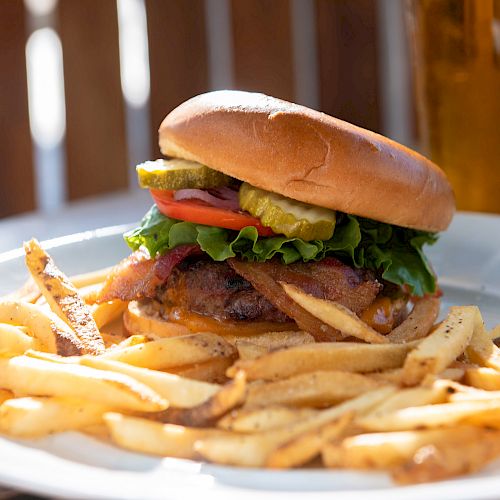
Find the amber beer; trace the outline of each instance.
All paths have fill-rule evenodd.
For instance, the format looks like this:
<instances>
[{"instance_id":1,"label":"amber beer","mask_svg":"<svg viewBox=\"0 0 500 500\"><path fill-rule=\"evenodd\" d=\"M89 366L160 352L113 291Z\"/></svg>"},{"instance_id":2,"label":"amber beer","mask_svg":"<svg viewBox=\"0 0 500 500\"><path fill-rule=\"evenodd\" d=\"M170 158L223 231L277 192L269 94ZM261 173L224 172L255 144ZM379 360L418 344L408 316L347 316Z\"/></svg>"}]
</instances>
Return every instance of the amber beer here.
<instances>
[{"instance_id":1,"label":"amber beer","mask_svg":"<svg viewBox=\"0 0 500 500\"><path fill-rule=\"evenodd\" d=\"M500 0L407 0L406 15L412 55L417 107L418 128L422 151L434 161L445 169L455 190L458 209L500 212Z\"/></svg>"}]
</instances>

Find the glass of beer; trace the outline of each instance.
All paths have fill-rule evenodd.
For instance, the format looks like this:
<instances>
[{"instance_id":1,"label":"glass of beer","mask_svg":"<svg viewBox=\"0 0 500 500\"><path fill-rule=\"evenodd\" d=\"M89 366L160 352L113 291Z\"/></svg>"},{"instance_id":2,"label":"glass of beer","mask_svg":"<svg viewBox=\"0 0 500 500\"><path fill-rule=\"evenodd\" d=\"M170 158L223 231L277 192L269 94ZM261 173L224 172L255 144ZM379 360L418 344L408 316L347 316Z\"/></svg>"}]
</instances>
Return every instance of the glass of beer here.
<instances>
[{"instance_id":1,"label":"glass of beer","mask_svg":"<svg viewBox=\"0 0 500 500\"><path fill-rule=\"evenodd\" d=\"M406 0L406 21L410 43L416 102L418 136L422 152L445 170L454 188L458 209L481 211L500 212L500 0Z\"/></svg>"}]
</instances>

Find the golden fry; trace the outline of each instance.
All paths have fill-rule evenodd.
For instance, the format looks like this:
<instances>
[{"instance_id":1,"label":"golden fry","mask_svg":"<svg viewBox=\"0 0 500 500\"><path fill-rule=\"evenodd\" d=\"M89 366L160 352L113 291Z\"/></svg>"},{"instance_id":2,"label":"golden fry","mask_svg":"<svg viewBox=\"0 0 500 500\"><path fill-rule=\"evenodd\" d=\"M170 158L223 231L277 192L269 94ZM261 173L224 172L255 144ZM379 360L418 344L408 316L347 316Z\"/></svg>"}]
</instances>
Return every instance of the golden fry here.
<instances>
[{"instance_id":1,"label":"golden fry","mask_svg":"<svg viewBox=\"0 0 500 500\"><path fill-rule=\"evenodd\" d=\"M255 359L237 361L228 371L228 375L232 376L238 369L243 369L247 374L248 380L276 380L303 373L307 373L320 370L332 370L365 373L375 371L401 367L407 355L418 343L396 344L368 344L352 342L326 342L296 346L283 350L275 351Z\"/></svg>"},{"instance_id":2,"label":"golden fry","mask_svg":"<svg viewBox=\"0 0 500 500\"><path fill-rule=\"evenodd\" d=\"M317 298L304 292L292 284L280 283L285 291L294 301L311 314L319 319L326 324L340 331L344 337L352 336L363 340L370 343L382 344L388 342L386 337L377 332L365 323L354 313L340 304L330 301Z\"/></svg>"},{"instance_id":3,"label":"golden fry","mask_svg":"<svg viewBox=\"0 0 500 500\"><path fill-rule=\"evenodd\" d=\"M74 330L81 344L82 353L98 354L104 351L104 343L97 326L87 305L81 297L77 289L57 267L52 259L41 247L35 239L23 244L26 256L26 264L33 278L53 311Z\"/></svg>"}]
</instances>

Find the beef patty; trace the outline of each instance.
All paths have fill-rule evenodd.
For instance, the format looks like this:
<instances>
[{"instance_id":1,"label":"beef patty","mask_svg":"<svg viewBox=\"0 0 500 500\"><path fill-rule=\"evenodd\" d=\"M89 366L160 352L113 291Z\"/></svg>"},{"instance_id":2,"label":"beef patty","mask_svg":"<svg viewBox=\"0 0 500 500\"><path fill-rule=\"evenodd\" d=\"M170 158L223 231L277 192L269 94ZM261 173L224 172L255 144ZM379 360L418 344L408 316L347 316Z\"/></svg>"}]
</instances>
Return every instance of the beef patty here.
<instances>
[{"instance_id":1,"label":"beef patty","mask_svg":"<svg viewBox=\"0 0 500 500\"><path fill-rule=\"evenodd\" d=\"M291 321L288 317L272 305L267 299L254 289L250 283L240 276L225 262L216 262L208 260L194 260L190 259L183 262L175 268L165 283L159 290L158 299L168 307L178 307L189 311L223 320L230 320L284 322Z\"/></svg>"},{"instance_id":2,"label":"beef patty","mask_svg":"<svg viewBox=\"0 0 500 500\"><path fill-rule=\"evenodd\" d=\"M289 318L253 287L251 283L238 274L227 262L216 262L206 259L186 259L174 269L165 283L158 288L157 298L168 307L177 307L200 314L223 320L286 322ZM294 284L311 294L318 297L337 301L359 314L370 305L383 287L371 272L351 268L336 259L328 258L320 262L300 263L285 265L276 259L262 264L251 264L263 268L276 280Z\"/></svg>"}]
</instances>

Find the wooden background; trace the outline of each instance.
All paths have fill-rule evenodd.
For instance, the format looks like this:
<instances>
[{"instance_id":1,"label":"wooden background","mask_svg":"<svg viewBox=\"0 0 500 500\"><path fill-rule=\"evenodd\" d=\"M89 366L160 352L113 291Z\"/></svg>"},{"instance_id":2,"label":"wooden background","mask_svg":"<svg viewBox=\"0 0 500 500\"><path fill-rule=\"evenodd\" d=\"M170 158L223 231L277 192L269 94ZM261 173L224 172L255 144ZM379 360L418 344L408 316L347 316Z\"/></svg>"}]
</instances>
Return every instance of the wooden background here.
<instances>
[{"instance_id":1,"label":"wooden background","mask_svg":"<svg viewBox=\"0 0 500 500\"><path fill-rule=\"evenodd\" d=\"M56 9L56 28L61 40L63 51L66 115L65 155L67 199L73 200L97 194L126 189L129 185L125 106L120 83L117 7L115 0L59 0ZM317 56L318 107L325 112L375 131L382 131L378 60L377 5L376 0L310 0L314 3ZM209 59L206 28L206 7L203 0L146 0L151 88L149 104L151 144L150 158L158 157L156 132L161 119L174 107L191 96L210 90ZM23 0L2 0L0 4L0 145L0 217L36 209L32 148L27 103L25 47L28 30ZM291 14L291 0L229 0L234 88L259 91L291 100L296 99Z\"/></svg>"}]
</instances>

